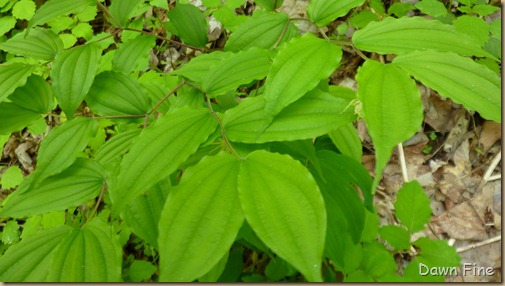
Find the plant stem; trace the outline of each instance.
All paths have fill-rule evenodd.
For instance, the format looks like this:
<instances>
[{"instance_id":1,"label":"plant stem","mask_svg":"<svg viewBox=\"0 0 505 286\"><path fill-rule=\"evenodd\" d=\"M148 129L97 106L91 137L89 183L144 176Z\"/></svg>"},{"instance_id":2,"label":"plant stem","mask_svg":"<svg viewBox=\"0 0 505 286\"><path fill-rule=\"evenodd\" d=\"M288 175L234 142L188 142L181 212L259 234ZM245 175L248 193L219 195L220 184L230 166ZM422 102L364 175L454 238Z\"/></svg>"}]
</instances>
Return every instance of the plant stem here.
<instances>
[{"instance_id":1,"label":"plant stem","mask_svg":"<svg viewBox=\"0 0 505 286\"><path fill-rule=\"evenodd\" d=\"M405 157L402 143L400 143L396 146L398 147L399 156L402 172L404 183L408 182L409 181L408 174L407 170Z\"/></svg>"},{"instance_id":2,"label":"plant stem","mask_svg":"<svg viewBox=\"0 0 505 286\"><path fill-rule=\"evenodd\" d=\"M321 28L322 27L318 27L318 29L322 36L328 41L330 41L330 40L326 34Z\"/></svg>"},{"instance_id":3,"label":"plant stem","mask_svg":"<svg viewBox=\"0 0 505 286\"><path fill-rule=\"evenodd\" d=\"M173 94L185 84L188 83L184 80L180 83L166 95L159 101L156 104L151 110L149 113L150 114L151 114L165 101Z\"/></svg>"},{"instance_id":4,"label":"plant stem","mask_svg":"<svg viewBox=\"0 0 505 286\"><path fill-rule=\"evenodd\" d=\"M366 56L358 49L352 45L353 48L358 55L365 60L371 60Z\"/></svg>"},{"instance_id":5,"label":"plant stem","mask_svg":"<svg viewBox=\"0 0 505 286\"><path fill-rule=\"evenodd\" d=\"M283 31L282 29L281 33L277 39L273 46L274 50L277 47L284 36L290 23L290 20L288 20L283 28Z\"/></svg>"},{"instance_id":6,"label":"plant stem","mask_svg":"<svg viewBox=\"0 0 505 286\"><path fill-rule=\"evenodd\" d=\"M101 10L116 24L119 29L119 30L123 30L123 28L121 24L119 22L108 10L99 0L97 0L95 1Z\"/></svg>"},{"instance_id":7,"label":"plant stem","mask_svg":"<svg viewBox=\"0 0 505 286\"><path fill-rule=\"evenodd\" d=\"M88 217L85 224L89 223L91 220L95 215L100 204L102 200L107 187L107 185L105 181L104 180L104 184L102 188L101 192L99 196L92 212L90 216L88 216Z\"/></svg>"},{"instance_id":8,"label":"plant stem","mask_svg":"<svg viewBox=\"0 0 505 286\"><path fill-rule=\"evenodd\" d=\"M150 32L145 31L131 28L125 28L122 30L132 31L145 34L147 35L154 36L159 39L167 41L171 43L186 47L191 49L196 50L203 52L205 52L208 50L200 48L188 45L181 42L176 41L165 37L154 34L153 34Z\"/></svg>"}]
</instances>

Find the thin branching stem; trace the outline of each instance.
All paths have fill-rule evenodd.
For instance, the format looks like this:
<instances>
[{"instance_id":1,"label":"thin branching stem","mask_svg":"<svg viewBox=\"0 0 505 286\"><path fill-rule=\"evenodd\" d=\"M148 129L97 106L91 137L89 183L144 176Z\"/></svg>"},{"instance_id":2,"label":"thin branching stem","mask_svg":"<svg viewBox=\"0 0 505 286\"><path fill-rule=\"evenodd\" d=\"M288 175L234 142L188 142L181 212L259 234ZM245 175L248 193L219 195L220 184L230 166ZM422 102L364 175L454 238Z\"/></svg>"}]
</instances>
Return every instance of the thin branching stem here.
<instances>
[{"instance_id":1,"label":"thin branching stem","mask_svg":"<svg viewBox=\"0 0 505 286\"><path fill-rule=\"evenodd\" d=\"M165 101L173 94L184 85L188 82L185 81L183 81L180 83L166 95L159 101L156 104L151 110L149 113L150 114L151 114Z\"/></svg>"},{"instance_id":2,"label":"thin branching stem","mask_svg":"<svg viewBox=\"0 0 505 286\"><path fill-rule=\"evenodd\" d=\"M289 19L284 26L282 31L281 32L281 33L277 39L273 46L274 49L279 45L286 32L288 27L289 27L290 21Z\"/></svg>"},{"instance_id":3,"label":"thin branching stem","mask_svg":"<svg viewBox=\"0 0 505 286\"><path fill-rule=\"evenodd\" d=\"M325 39L328 41L330 41L330 40L326 34L322 29L321 27L318 27L318 29L320 33L323 37Z\"/></svg>"},{"instance_id":4,"label":"thin branching stem","mask_svg":"<svg viewBox=\"0 0 505 286\"><path fill-rule=\"evenodd\" d=\"M99 196L92 212L88 217L85 224L89 223L95 215L97 212L99 206L103 198L105 192L107 188L107 185L105 181L104 184L102 188L101 192Z\"/></svg>"},{"instance_id":5,"label":"thin branching stem","mask_svg":"<svg viewBox=\"0 0 505 286\"><path fill-rule=\"evenodd\" d=\"M124 29L123 28L121 24L119 22L108 10L99 0L97 0L95 1L101 10L115 23L120 30Z\"/></svg>"},{"instance_id":6,"label":"thin branching stem","mask_svg":"<svg viewBox=\"0 0 505 286\"><path fill-rule=\"evenodd\" d=\"M205 52L208 50L201 48L200 48L182 43L159 35L154 34L150 32L137 29L129 28L125 28L122 30L131 31L132 31L145 34L147 35L154 36L159 39L175 44L195 50L202 51L200 52Z\"/></svg>"}]
</instances>

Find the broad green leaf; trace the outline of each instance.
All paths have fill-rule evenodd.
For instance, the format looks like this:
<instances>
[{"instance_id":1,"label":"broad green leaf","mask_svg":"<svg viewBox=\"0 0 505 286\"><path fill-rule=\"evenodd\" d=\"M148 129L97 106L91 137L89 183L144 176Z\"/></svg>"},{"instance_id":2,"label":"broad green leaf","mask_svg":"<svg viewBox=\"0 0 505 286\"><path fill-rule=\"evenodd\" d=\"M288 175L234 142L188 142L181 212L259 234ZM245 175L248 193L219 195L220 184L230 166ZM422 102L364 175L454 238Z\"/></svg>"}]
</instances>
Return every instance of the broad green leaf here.
<instances>
[{"instance_id":1,"label":"broad green leaf","mask_svg":"<svg viewBox=\"0 0 505 286\"><path fill-rule=\"evenodd\" d=\"M42 116L37 112L32 111L19 106L11 102L0 102L0 134L4 134L6 135L11 133L14 131L19 131L29 125L34 121Z\"/></svg>"},{"instance_id":2,"label":"broad green leaf","mask_svg":"<svg viewBox=\"0 0 505 286\"><path fill-rule=\"evenodd\" d=\"M206 18L200 10L195 5L178 3L175 7L166 14L170 20L170 25L175 28L174 33L180 37L183 42L189 45L202 48L204 47L208 40L207 35L208 26Z\"/></svg>"},{"instance_id":3,"label":"broad green leaf","mask_svg":"<svg viewBox=\"0 0 505 286\"><path fill-rule=\"evenodd\" d=\"M252 18L245 15L237 15L234 8L231 8L226 5L224 5L212 12L213 17L217 20L228 30L232 31L232 32L236 30L238 26L250 20ZM226 1L225 4L227 3Z\"/></svg>"},{"instance_id":4,"label":"broad green leaf","mask_svg":"<svg viewBox=\"0 0 505 286\"><path fill-rule=\"evenodd\" d=\"M88 6L96 5L96 2L93 0L49 0L42 5L31 19L26 30L26 31L30 31L30 27L31 28L38 25L42 25L60 16L78 13Z\"/></svg>"},{"instance_id":5,"label":"broad green leaf","mask_svg":"<svg viewBox=\"0 0 505 286\"><path fill-rule=\"evenodd\" d=\"M320 136L338 127L352 122L355 117L352 109L345 110L349 102L317 89L308 93L300 99L287 107L276 116L268 128L257 139L257 131L262 125L264 120L267 115L265 111L266 102L263 95L257 97L245 99L236 107L226 111L223 118L223 125L226 131L226 134L231 141L247 143L261 143L275 141L288 141L301 140Z\"/></svg>"},{"instance_id":6,"label":"broad green leaf","mask_svg":"<svg viewBox=\"0 0 505 286\"><path fill-rule=\"evenodd\" d=\"M181 282L190 282L207 273L229 250L244 220L237 192L237 178L241 162L226 152L222 152L215 156L203 158L198 164L187 169L183 176L179 185L171 191L162 212L159 227L160 234L158 239L160 260L160 281Z\"/></svg>"},{"instance_id":7,"label":"broad green leaf","mask_svg":"<svg viewBox=\"0 0 505 286\"><path fill-rule=\"evenodd\" d=\"M261 7L269 11L275 10L279 8L283 3L284 0L255 0L255 3Z\"/></svg>"},{"instance_id":8,"label":"broad green leaf","mask_svg":"<svg viewBox=\"0 0 505 286\"><path fill-rule=\"evenodd\" d=\"M23 20L29 20L34 16L36 8L36 3L32 1L34 0L22 0L20 1L15 3L12 8L12 14L15 18Z\"/></svg>"},{"instance_id":9,"label":"broad green leaf","mask_svg":"<svg viewBox=\"0 0 505 286\"><path fill-rule=\"evenodd\" d=\"M430 267L442 267L440 266L448 267L452 266L459 267L461 264L461 258L454 247L450 246L447 241L443 240L433 240L426 237L421 237L412 244L421 249L420 254L416 258L416 260L429 266Z\"/></svg>"},{"instance_id":10,"label":"broad green leaf","mask_svg":"<svg viewBox=\"0 0 505 286\"><path fill-rule=\"evenodd\" d=\"M36 186L18 195L15 191L6 201L0 212L0 217L25 217L53 211L63 210L81 205L98 196L105 182L105 170L97 163L89 159L79 158L74 164L62 172L46 179Z\"/></svg>"},{"instance_id":11,"label":"broad green leaf","mask_svg":"<svg viewBox=\"0 0 505 286\"><path fill-rule=\"evenodd\" d=\"M122 216L128 225L135 234L150 244L158 249L158 227L161 213L167 197L170 188L170 184L164 181L161 181L147 191L145 194L141 194L127 204Z\"/></svg>"},{"instance_id":12,"label":"broad green leaf","mask_svg":"<svg viewBox=\"0 0 505 286\"><path fill-rule=\"evenodd\" d=\"M19 185L23 180L24 176L22 171L18 166L14 165L11 166L6 168L1 177L0 178L0 184L4 190L10 189L15 187Z\"/></svg>"},{"instance_id":13,"label":"broad green leaf","mask_svg":"<svg viewBox=\"0 0 505 286\"><path fill-rule=\"evenodd\" d=\"M445 52L454 52L464 56L492 56L483 50L476 41L469 36L459 33L454 26L443 24L440 21L430 20L420 17L403 17L399 19L389 17L379 22L374 22L367 26L363 29L355 32L352 38L353 45L358 49L385 54L395 54L402 55L417 50L426 50L430 49Z\"/></svg>"},{"instance_id":14,"label":"broad green leaf","mask_svg":"<svg viewBox=\"0 0 505 286\"><path fill-rule=\"evenodd\" d=\"M361 162L362 154L362 146L357 130L352 123L348 123L344 125L328 133L328 134L332 141L342 154L350 157L354 159L358 162Z\"/></svg>"},{"instance_id":15,"label":"broad green leaf","mask_svg":"<svg viewBox=\"0 0 505 286\"><path fill-rule=\"evenodd\" d=\"M121 282L121 277L122 251L116 236L110 226L99 219L95 219L81 228L72 230L60 243L56 249L49 270L47 281L54 282Z\"/></svg>"},{"instance_id":16,"label":"broad green leaf","mask_svg":"<svg viewBox=\"0 0 505 286\"><path fill-rule=\"evenodd\" d=\"M67 226L61 226L61 227L49 229L41 232L37 235L24 239L20 242L8 248L6 252L0 257L0 280L6 282L40 282L44 281L48 273L48 267L51 262L55 248L69 232L71 228Z\"/></svg>"},{"instance_id":17,"label":"broad green leaf","mask_svg":"<svg viewBox=\"0 0 505 286\"><path fill-rule=\"evenodd\" d=\"M11 63L9 64L0 64L0 89L2 92L0 95L0 102L4 101L15 89L25 84L27 79L31 74L35 66L26 65L21 63Z\"/></svg>"},{"instance_id":18,"label":"broad green leaf","mask_svg":"<svg viewBox=\"0 0 505 286\"><path fill-rule=\"evenodd\" d=\"M252 16L252 19L239 26L230 36L224 48L225 51L232 51L236 52L245 50L254 47L269 49L282 42L282 40L286 41L287 29L293 28L291 23L288 23L288 15L284 13L265 13L261 14L256 14ZM287 28L286 25L290 25Z\"/></svg>"},{"instance_id":19,"label":"broad green leaf","mask_svg":"<svg viewBox=\"0 0 505 286\"><path fill-rule=\"evenodd\" d=\"M410 235L408 231L403 228L399 226L393 225L386 225L379 228L379 233L381 237L397 250L409 250L410 246Z\"/></svg>"},{"instance_id":20,"label":"broad green leaf","mask_svg":"<svg viewBox=\"0 0 505 286\"><path fill-rule=\"evenodd\" d=\"M156 272L157 268L151 263L147 261L143 260L134 260L129 269L129 275L132 282L141 282L148 279Z\"/></svg>"},{"instance_id":21,"label":"broad green leaf","mask_svg":"<svg viewBox=\"0 0 505 286\"><path fill-rule=\"evenodd\" d=\"M65 51L57 55L50 73L53 85L54 94L58 101L58 103L67 116L67 117L72 118L76 110L83 101L91 86L97 70L101 54L101 49L97 43L80 46Z\"/></svg>"},{"instance_id":22,"label":"broad green leaf","mask_svg":"<svg viewBox=\"0 0 505 286\"><path fill-rule=\"evenodd\" d=\"M292 40L280 49L273 62L265 84L266 117L262 128L259 130L258 135L268 127L272 119L287 106L301 98L305 93L314 88L319 84L320 80L325 79L332 74L338 66L342 56L342 52L341 48L325 40L320 39L309 33L303 36Z\"/></svg>"},{"instance_id":23,"label":"broad green leaf","mask_svg":"<svg viewBox=\"0 0 505 286\"><path fill-rule=\"evenodd\" d=\"M36 177L35 181L40 180L59 173L74 163L77 157L77 153L82 151L96 132L98 127L96 120L82 117L65 122L61 125L54 128L42 142L40 146L37 160Z\"/></svg>"},{"instance_id":24,"label":"broad green leaf","mask_svg":"<svg viewBox=\"0 0 505 286\"><path fill-rule=\"evenodd\" d=\"M297 161L286 155L282 155L261 150L251 152L241 164L238 182L240 200L246 219L260 239L274 252L301 272L307 280L313 282L322 281L321 270L321 263L325 241L326 225L326 212L323 198L315 181L308 171Z\"/></svg>"},{"instance_id":25,"label":"broad green leaf","mask_svg":"<svg viewBox=\"0 0 505 286\"><path fill-rule=\"evenodd\" d=\"M363 251L363 257L361 267L367 274L375 278L377 278L389 272L397 270L397 266L393 257L390 252L386 249L384 245L376 241L370 243L364 244Z\"/></svg>"},{"instance_id":26,"label":"broad green leaf","mask_svg":"<svg viewBox=\"0 0 505 286\"><path fill-rule=\"evenodd\" d=\"M32 74L27 80L25 85L16 89L9 97L12 102L21 107L40 113L45 113L51 111L53 108L53 92L49 84L42 77L38 75Z\"/></svg>"},{"instance_id":27,"label":"broad green leaf","mask_svg":"<svg viewBox=\"0 0 505 286\"><path fill-rule=\"evenodd\" d=\"M422 13L429 15L435 18L447 15L447 9L442 2L435 0L423 0L415 4L415 7L419 9Z\"/></svg>"},{"instance_id":28,"label":"broad green leaf","mask_svg":"<svg viewBox=\"0 0 505 286\"><path fill-rule=\"evenodd\" d=\"M310 21L314 22L319 26L325 26L334 20L347 14L352 8L360 6L366 1L364 0L337 0L339 1L331 0L311 0L307 8L307 13Z\"/></svg>"},{"instance_id":29,"label":"broad green leaf","mask_svg":"<svg viewBox=\"0 0 505 286\"><path fill-rule=\"evenodd\" d=\"M220 277L225 269L229 256L229 251L227 251L223 256L211 269L211 270L204 275L198 278L198 282L217 282Z\"/></svg>"},{"instance_id":30,"label":"broad green leaf","mask_svg":"<svg viewBox=\"0 0 505 286\"><path fill-rule=\"evenodd\" d=\"M116 28L120 28L116 25L118 24L122 27L127 26L130 18L136 16L138 10L140 5L145 2L143 0L114 0L109 8L110 14L115 18L109 20ZM117 20L120 23L116 23Z\"/></svg>"},{"instance_id":31,"label":"broad green leaf","mask_svg":"<svg viewBox=\"0 0 505 286\"><path fill-rule=\"evenodd\" d=\"M453 24L460 33L464 33L470 36L477 42L481 45L485 44L489 38L490 25L480 17L464 15L457 18L453 23Z\"/></svg>"},{"instance_id":32,"label":"broad green leaf","mask_svg":"<svg viewBox=\"0 0 505 286\"><path fill-rule=\"evenodd\" d=\"M362 111L369 134L375 146L376 156L375 177L372 188L373 195L377 186L381 178L383 170L388 161L394 147L398 144L407 140L416 133L422 123L423 117L423 108L419 91L414 81L410 78L408 74L393 64L383 64L379 62L371 60L367 60L359 70L357 75L358 87L358 97L362 103Z\"/></svg>"},{"instance_id":33,"label":"broad green leaf","mask_svg":"<svg viewBox=\"0 0 505 286\"><path fill-rule=\"evenodd\" d=\"M149 62L150 54L150 50L154 47L155 43L155 37L149 36L143 34L134 39L121 44L116 52L112 61L112 69L123 73L128 74L147 68ZM139 68L140 65L143 68Z\"/></svg>"},{"instance_id":34,"label":"broad green leaf","mask_svg":"<svg viewBox=\"0 0 505 286\"><path fill-rule=\"evenodd\" d=\"M89 106L94 112L103 116L126 115L133 115L146 114L149 108L148 97L145 90L136 79L121 73L110 71L100 73L96 76L92 85L85 99Z\"/></svg>"},{"instance_id":35,"label":"broad green leaf","mask_svg":"<svg viewBox=\"0 0 505 286\"><path fill-rule=\"evenodd\" d=\"M0 49L12 54L29 58L44 60L50 60L54 58L56 54L60 52L63 48L63 44L60 38L53 32L51 30L39 28L33 28L27 36L23 33L19 33L5 42L0 43Z\"/></svg>"},{"instance_id":36,"label":"broad green leaf","mask_svg":"<svg viewBox=\"0 0 505 286\"><path fill-rule=\"evenodd\" d=\"M223 60L233 55L232 53L228 52L225 53L218 51L207 54L203 54L194 58L188 63L184 65L179 69L171 73L174 74L179 75L193 82L200 84L207 76L209 72L209 69L221 62Z\"/></svg>"},{"instance_id":37,"label":"broad green leaf","mask_svg":"<svg viewBox=\"0 0 505 286\"><path fill-rule=\"evenodd\" d=\"M110 191L115 211L119 211L125 204L142 192L146 191L160 180L175 171L179 166L183 162L214 132L218 124L215 118L209 113L208 109L178 108L159 118L155 124L144 129L132 145L128 154L123 157L118 178L118 185Z\"/></svg>"},{"instance_id":38,"label":"broad green leaf","mask_svg":"<svg viewBox=\"0 0 505 286\"><path fill-rule=\"evenodd\" d=\"M405 183L399 191L397 195L397 199L394 205L396 216L402 224L406 226L410 233L414 233L423 230L426 224L429 223L432 211L430 205L430 201L420 184L416 181L410 181L412 182Z\"/></svg>"},{"instance_id":39,"label":"broad green leaf","mask_svg":"<svg viewBox=\"0 0 505 286\"><path fill-rule=\"evenodd\" d=\"M441 96L448 97L455 102L461 104L470 110L475 110L484 118L498 122L501 122L501 82L500 78L497 74L485 67L476 63L470 59L459 56L453 53L444 53L433 51L426 51L424 52L415 52L408 54L399 56L394 59L393 63L410 73L418 80L427 86L437 91Z\"/></svg>"},{"instance_id":40,"label":"broad green leaf","mask_svg":"<svg viewBox=\"0 0 505 286\"><path fill-rule=\"evenodd\" d=\"M14 17L5 15L0 18L0 36L4 36L3 35L8 32L15 27L17 21Z\"/></svg>"},{"instance_id":41,"label":"broad green leaf","mask_svg":"<svg viewBox=\"0 0 505 286\"><path fill-rule=\"evenodd\" d=\"M209 69L207 75L203 78L202 87L203 91L209 94L211 97L223 94L238 87L242 84L247 84L254 80L258 80L263 78L268 74L271 64L269 52L263 49L254 48L234 54L224 59Z\"/></svg>"},{"instance_id":42,"label":"broad green leaf","mask_svg":"<svg viewBox=\"0 0 505 286\"><path fill-rule=\"evenodd\" d=\"M113 137L100 147L97 151L95 155L96 160L102 165L106 166L106 164L119 158L123 155L129 150L132 143L135 138L140 134L141 130L139 129L133 129L121 133Z\"/></svg>"}]
</instances>

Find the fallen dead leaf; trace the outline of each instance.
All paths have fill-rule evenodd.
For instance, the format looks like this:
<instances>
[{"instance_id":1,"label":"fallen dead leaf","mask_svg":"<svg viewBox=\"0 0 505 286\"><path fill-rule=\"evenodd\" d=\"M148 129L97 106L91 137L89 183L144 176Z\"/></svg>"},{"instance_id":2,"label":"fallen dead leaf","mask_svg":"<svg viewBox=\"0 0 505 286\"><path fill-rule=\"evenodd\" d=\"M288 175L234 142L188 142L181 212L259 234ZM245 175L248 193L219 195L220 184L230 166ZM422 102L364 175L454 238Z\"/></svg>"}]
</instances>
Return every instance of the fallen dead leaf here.
<instances>
[{"instance_id":1,"label":"fallen dead leaf","mask_svg":"<svg viewBox=\"0 0 505 286\"><path fill-rule=\"evenodd\" d=\"M433 223L439 225L442 231L446 233L450 237L456 239L464 240L468 239L473 240L483 240L488 238L485 227L475 210L469 202L464 202L457 205L451 209L445 212L441 215L433 219Z\"/></svg>"},{"instance_id":2,"label":"fallen dead leaf","mask_svg":"<svg viewBox=\"0 0 505 286\"><path fill-rule=\"evenodd\" d=\"M482 146L484 153L487 153L490 148L499 140L501 139L501 126L500 124L493 121L485 121L483 124L481 133L480 134L480 143Z\"/></svg>"}]
</instances>

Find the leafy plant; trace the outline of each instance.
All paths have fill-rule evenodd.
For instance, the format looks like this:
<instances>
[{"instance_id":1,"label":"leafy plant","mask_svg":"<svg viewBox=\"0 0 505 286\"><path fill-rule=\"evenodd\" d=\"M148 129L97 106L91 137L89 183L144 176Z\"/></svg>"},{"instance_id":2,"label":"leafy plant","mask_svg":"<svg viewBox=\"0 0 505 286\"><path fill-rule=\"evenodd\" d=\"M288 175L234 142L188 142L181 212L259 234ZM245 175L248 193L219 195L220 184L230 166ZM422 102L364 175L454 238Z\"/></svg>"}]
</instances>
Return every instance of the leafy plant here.
<instances>
[{"instance_id":1,"label":"leafy plant","mask_svg":"<svg viewBox=\"0 0 505 286\"><path fill-rule=\"evenodd\" d=\"M454 249L443 241L411 237L428 223L431 215L429 200L417 181L405 182L395 204L398 225L379 226L373 198L393 148L415 134L423 122L423 109L418 82L487 119L501 123L500 78L500 19L489 23L484 17L499 8L479 1L461 1L458 12L435 0L423 0L415 5L354 0L311 0L306 9L307 19L291 18L279 9L284 1L203 1L201 8L182 0L167 5L167 1L121 0L103 1L83 0L0 0L0 143L27 133L42 136L33 173L10 165L0 181L9 192L0 209L2 228L0 275L2 281L90 282L147 281L230 282L315 281L443 281L443 276L419 276L419 262L432 267L455 267L461 262ZM354 122L363 117L375 147L376 163L373 180L361 163L362 147ZM356 74L357 90L335 85L329 80L344 64L345 52L361 58ZM209 41L210 17L223 24L223 43ZM302 32L297 24L312 21L320 33ZM409 257L410 263L405 267L396 265L394 255ZM182 54L182 60L166 55L175 51Z\"/></svg>"}]
</instances>

